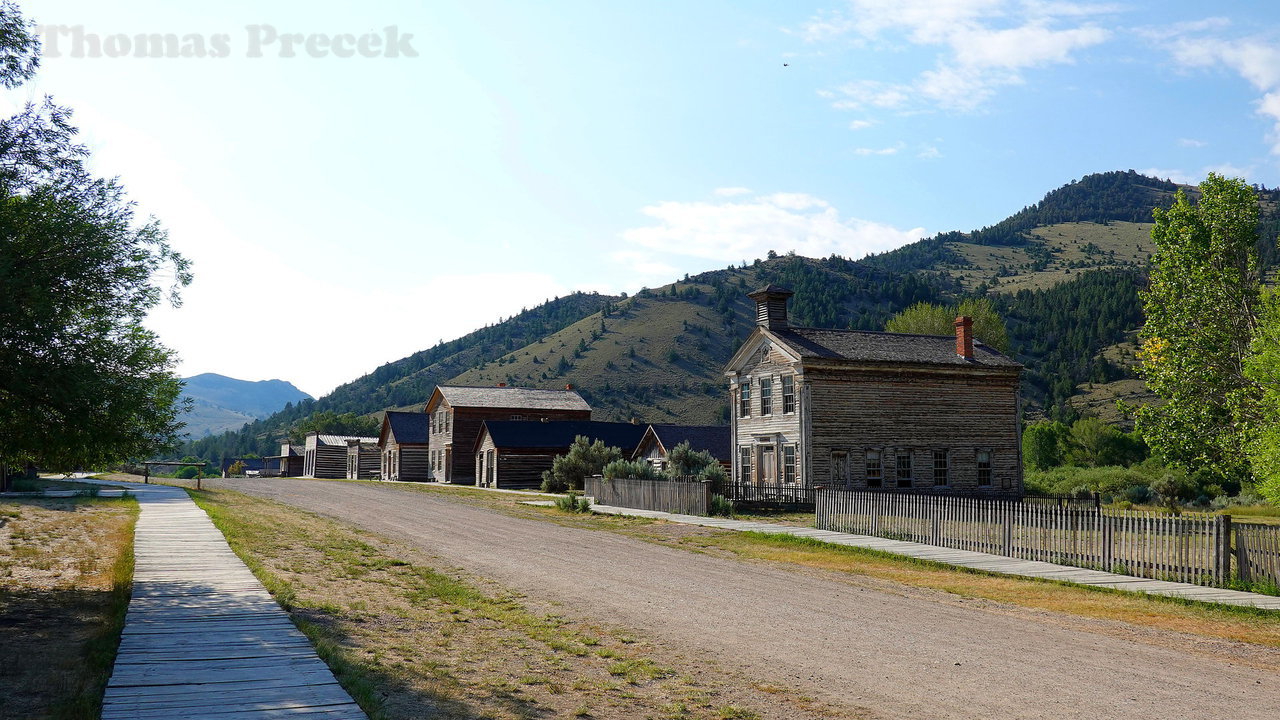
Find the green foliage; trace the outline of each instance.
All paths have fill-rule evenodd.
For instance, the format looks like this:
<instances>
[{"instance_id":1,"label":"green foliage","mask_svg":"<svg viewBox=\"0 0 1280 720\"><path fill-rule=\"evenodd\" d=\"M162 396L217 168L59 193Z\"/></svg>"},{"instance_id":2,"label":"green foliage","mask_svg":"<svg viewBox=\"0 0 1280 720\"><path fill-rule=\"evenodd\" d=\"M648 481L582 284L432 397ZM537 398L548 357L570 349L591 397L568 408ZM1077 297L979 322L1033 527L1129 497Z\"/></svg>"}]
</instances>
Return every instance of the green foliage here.
<instances>
[{"instance_id":1,"label":"green foliage","mask_svg":"<svg viewBox=\"0 0 1280 720\"><path fill-rule=\"evenodd\" d=\"M709 514L712 516L733 517L734 513L734 503L723 495L715 492L711 497L709 508Z\"/></svg>"},{"instance_id":2,"label":"green foliage","mask_svg":"<svg viewBox=\"0 0 1280 720\"><path fill-rule=\"evenodd\" d=\"M200 473L200 468L192 466L180 467L174 474L174 477L180 479L195 479Z\"/></svg>"},{"instance_id":3,"label":"green foliage","mask_svg":"<svg viewBox=\"0 0 1280 720\"><path fill-rule=\"evenodd\" d=\"M324 434L369 437L377 436L380 431L380 425L374 418L361 416L351 413L338 414L332 411L320 411L294 424L289 431L290 441L296 443L301 443L309 432Z\"/></svg>"},{"instance_id":4,"label":"green foliage","mask_svg":"<svg viewBox=\"0 0 1280 720\"><path fill-rule=\"evenodd\" d=\"M591 511L591 500L574 492L570 492L555 499L554 503L556 507L563 511L573 513L586 513Z\"/></svg>"},{"instance_id":5,"label":"green foliage","mask_svg":"<svg viewBox=\"0 0 1280 720\"><path fill-rule=\"evenodd\" d=\"M1147 319L1141 332L1140 373L1150 390L1164 399L1163 403L1146 405L1136 412L1137 427L1150 446L1171 464L1189 470L1206 469L1224 478L1248 476L1249 470L1245 450L1248 428L1257 410L1258 386L1245 375L1245 363L1258 311L1260 284L1256 254L1258 206L1254 191L1240 180L1229 180L1212 173L1200 187L1201 200L1193 206L1182 191L1169 211L1157 210L1152 235L1158 249L1153 257L1149 289L1141 294Z\"/></svg>"},{"instance_id":6,"label":"green foliage","mask_svg":"<svg viewBox=\"0 0 1280 720\"><path fill-rule=\"evenodd\" d=\"M1066 440L1068 447L1068 458L1077 465L1105 466L1112 465L1128 466L1146 459L1146 445L1137 434L1127 434L1115 427L1093 417L1078 418L1072 425Z\"/></svg>"},{"instance_id":7,"label":"green foliage","mask_svg":"<svg viewBox=\"0 0 1280 720\"><path fill-rule=\"evenodd\" d=\"M1024 429L1022 437L1022 449L1024 463L1029 470L1045 470L1063 464L1063 447L1070 432L1068 426L1060 422L1045 421L1029 425Z\"/></svg>"},{"instance_id":8,"label":"green foliage","mask_svg":"<svg viewBox=\"0 0 1280 720\"><path fill-rule=\"evenodd\" d=\"M0 315L0 466L34 464L50 468L108 465L151 454L177 442L180 385L173 373L174 357L142 323L149 311L166 299L176 307L179 290L191 281L188 262L169 247L167 234L155 220L140 222L118 181L94 178L86 165L87 149L77 143L69 112L46 98L42 105L28 103L16 114L0 122ZM34 28L11 2L0 4L0 85L13 89L32 77L38 64L39 45ZM173 281L166 289L158 279L163 275Z\"/></svg>"},{"instance_id":9,"label":"green foliage","mask_svg":"<svg viewBox=\"0 0 1280 720\"><path fill-rule=\"evenodd\" d=\"M602 474L605 466L623 457L620 448L607 446L600 440L592 441L585 436L578 436L566 454L553 459L552 469L543 472L542 491L549 492L582 491L585 477Z\"/></svg>"},{"instance_id":10,"label":"green foliage","mask_svg":"<svg viewBox=\"0 0 1280 720\"><path fill-rule=\"evenodd\" d=\"M1179 468L1168 468L1153 477L1149 483L1149 488L1157 497L1162 505L1172 511L1177 511L1181 503L1196 498L1198 488L1185 471Z\"/></svg>"},{"instance_id":11,"label":"green foliage","mask_svg":"<svg viewBox=\"0 0 1280 720\"><path fill-rule=\"evenodd\" d=\"M1272 503L1280 504L1280 293L1267 289L1260 298L1260 316L1258 326L1251 343L1245 366L1245 375L1260 388L1261 395L1258 405L1258 416L1255 428L1246 442L1246 448L1258 491Z\"/></svg>"},{"instance_id":12,"label":"green foliage","mask_svg":"<svg viewBox=\"0 0 1280 720\"><path fill-rule=\"evenodd\" d=\"M680 443L669 451L667 472L670 477L692 477L711 482L713 492L722 491L727 480L727 474L722 465L708 451L694 451L688 441Z\"/></svg>"},{"instance_id":13,"label":"green foliage","mask_svg":"<svg viewBox=\"0 0 1280 720\"><path fill-rule=\"evenodd\" d=\"M235 476L244 474L246 467L245 463L238 459L228 467L228 475Z\"/></svg>"},{"instance_id":14,"label":"green foliage","mask_svg":"<svg viewBox=\"0 0 1280 720\"><path fill-rule=\"evenodd\" d=\"M988 298L971 298L954 305L937 305L929 303L916 303L889 319L884 328L888 332L930 335L955 335L955 319L961 315L973 318L973 330L975 338L1001 352L1008 352L1009 340L1005 323Z\"/></svg>"},{"instance_id":15,"label":"green foliage","mask_svg":"<svg viewBox=\"0 0 1280 720\"><path fill-rule=\"evenodd\" d=\"M643 460L635 460L619 459L611 462L603 467L602 472L604 478L610 480L620 478L628 478L649 480L666 479L666 477L649 463Z\"/></svg>"}]
</instances>

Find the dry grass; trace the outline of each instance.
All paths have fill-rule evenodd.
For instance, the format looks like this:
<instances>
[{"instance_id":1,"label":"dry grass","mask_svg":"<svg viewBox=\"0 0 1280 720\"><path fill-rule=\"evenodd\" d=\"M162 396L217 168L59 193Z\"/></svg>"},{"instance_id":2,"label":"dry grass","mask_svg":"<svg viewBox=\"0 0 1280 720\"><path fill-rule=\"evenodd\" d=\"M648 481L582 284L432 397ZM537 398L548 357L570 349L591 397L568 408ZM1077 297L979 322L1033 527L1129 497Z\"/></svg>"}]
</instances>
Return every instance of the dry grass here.
<instances>
[{"instance_id":1,"label":"dry grass","mask_svg":"<svg viewBox=\"0 0 1280 720\"><path fill-rule=\"evenodd\" d=\"M426 554L376 535L281 504L225 490L192 492L240 555L307 634L343 684L373 718L493 718L580 717L603 718L832 717L841 713L793 693L767 694L728 674L678 656L621 630L579 620L555 607L534 607L531 601L492 583L443 566Z\"/></svg>"},{"instance_id":2,"label":"dry grass","mask_svg":"<svg viewBox=\"0 0 1280 720\"><path fill-rule=\"evenodd\" d=\"M62 499L26 498L0 501L0 716L19 718L97 718L103 690L109 678L129 598L133 566L132 538L138 510L136 500L76 498Z\"/></svg>"}]
</instances>

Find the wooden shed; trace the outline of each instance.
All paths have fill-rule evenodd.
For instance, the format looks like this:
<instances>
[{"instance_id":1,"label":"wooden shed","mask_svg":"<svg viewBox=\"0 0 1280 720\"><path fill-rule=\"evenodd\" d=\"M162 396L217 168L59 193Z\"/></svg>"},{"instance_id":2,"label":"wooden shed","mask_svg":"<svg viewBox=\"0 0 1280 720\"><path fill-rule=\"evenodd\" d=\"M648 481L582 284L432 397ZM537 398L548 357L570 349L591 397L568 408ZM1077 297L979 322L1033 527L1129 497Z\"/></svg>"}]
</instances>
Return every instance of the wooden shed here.
<instances>
[{"instance_id":1,"label":"wooden shed","mask_svg":"<svg viewBox=\"0 0 1280 720\"><path fill-rule=\"evenodd\" d=\"M370 479L378 476L381 468L379 447L377 441L372 438L365 439L347 439L347 456L346 479Z\"/></svg>"},{"instance_id":2,"label":"wooden shed","mask_svg":"<svg viewBox=\"0 0 1280 720\"><path fill-rule=\"evenodd\" d=\"M655 466L658 470L666 471L669 451L682 443L688 442L694 452L707 452L727 470L731 469L732 459L732 428L728 426L696 426L665 424L650 424L632 456L633 460L644 460Z\"/></svg>"},{"instance_id":3,"label":"wooden shed","mask_svg":"<svg viewBox=\"0 0 1280 720\"><path fill-rule=\"evenodd\" d=\"M1020 497L1023 491L1018 391L1022 366L973 338L971 318L956 318L956 335L935 336L794 327L788 323L786 305L792 291L770 286L749 295L757 304L757 325L725 368L732 402L733 481L743 486L792 488L831 487L995 497Z\"/></svg>"},{"instance_id":4,"label":"wooden shed","mask_svg":"<svg viewBox=\"0 0 1280 720\"><path fill-rule=\"evenodd\" d=\"M577 437L584 436L593 442L598 439L607 445L620 448L624 457L630 457L646 430L645 426L625 423L582 421L513 421L485 420L474 446L476 486L511 489L540 487L543 470L550 470L555 456L566 454Z\"/></svg>"},{"instance_id":5,"label":"wooden shed","mask_svg":"<svg viewBox=\"0 0 1280 720\"><path fill-rule=\"evenodd\" d=\"M263 458L266 463L263 472L263 476L294 477L304 476L305 445L283 443L280 447L280 454L276 456L270 456Z\"/></svg>"},{"instance_id":6,"label":"wooden shed","mask_svg":"<svg viewBox=\"0 0 1280 720\"><path fill-rule=\"evenodd\" d=\"M347 477L348 455L348 440L376 445L377 438L323 434L312 432L307 435L304 446L303 477L340 479Z\"/></svg>"},{"instance_id":7,"label":"wooden shed","mask_svg":"<svg viewBox=\"0 0 1280 720\"><path fill-rule=\"evenodd\" d=\"M421 412L386 411L378 439L381 463L381 479L386 480L411 481L427 481L431 479L429 444L429 416Z\"/></svg>"},{"instance_id":8,"label":"wooden shed","mask_svg":"<svg viewBox=\"0 0 1280 720\"><path fill-rule=\"evenodd\" d=\"M591 408L579 394L567 386L562 390L553 390L509 387L503 384L493 387L437 386L425 408L430 424L429 453L433 477L442 482L473 483L475 479L475 444L483 423L488 420L531 421L590 420Z\"/></svg>"}]
</instances>

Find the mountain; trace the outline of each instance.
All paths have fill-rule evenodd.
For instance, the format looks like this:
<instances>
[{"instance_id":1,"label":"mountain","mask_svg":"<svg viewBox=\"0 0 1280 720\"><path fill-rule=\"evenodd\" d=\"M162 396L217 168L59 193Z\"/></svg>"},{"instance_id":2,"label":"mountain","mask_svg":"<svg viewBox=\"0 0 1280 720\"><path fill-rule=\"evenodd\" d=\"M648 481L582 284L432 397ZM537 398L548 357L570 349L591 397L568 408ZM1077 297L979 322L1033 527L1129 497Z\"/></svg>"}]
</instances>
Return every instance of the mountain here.
<instances>
[{"instance_id":1,"label":"mountain","mask_svg":"<svg viewBox=\"0 0 1280 720\"><path fill-rule=\"evenodd\" d=\"M184 379L184 397L192 399L192 409L180 419L187 423L185 432L194 438L236 429L253 420L267 417L293 403L313 398L284 380L248 381L240 380L213 373L205 373Z\"/></svg>"},{"instance_id":2,"label":"mountain","mask_svg":"<svg viewBox=\"0 0 1280 720\"><path fill-rule=\"evenodd\" d=\"M488 385L499 383L544 388L575 386L597 410L596 419L702 423L727 422L727 395L720 371L754 322L754 307L745 293L771 282L793 289L791 320L799 325L879 330L891 315L916 302L950 302L965 295L986 294L1008 321L1012 355L1026 366L1022 393L1028 416L1068 417L1084 410L1115 420L1115 398L1143 400L1145 391L1133 371L1134 333L1143 319L1138 294L1153 247L1149 236L1152 208L1170 206L1180 185L1127 171L1091 175L1047 193L1043 200L992 226L966 233L950 231L858 262L841 257L809 258L788 254L709 271L625 298L579 293L551 301L454 340L385 365L314 402L305 401L234 433L194 443L188 451L210 457L268 447L290 425L318 411L371 413L390 408L419 408L437 383ZM1264 268L1277 265L1276 235L1280 228L1280 191L1258 188L1263 214L1259 250ZM1180 187L1195 199L1194 188Z\"/></svg>"}]
</instances>

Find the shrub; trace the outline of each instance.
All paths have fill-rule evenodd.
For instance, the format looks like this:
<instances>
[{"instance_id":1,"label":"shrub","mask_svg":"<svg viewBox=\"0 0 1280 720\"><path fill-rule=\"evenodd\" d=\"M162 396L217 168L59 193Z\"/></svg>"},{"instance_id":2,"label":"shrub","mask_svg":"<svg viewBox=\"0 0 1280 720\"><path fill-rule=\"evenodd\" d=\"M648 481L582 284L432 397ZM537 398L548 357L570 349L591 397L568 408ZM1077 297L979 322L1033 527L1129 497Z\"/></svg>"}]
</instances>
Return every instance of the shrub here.
<instances>
[{"instance_id":1,"label":"shrub","mask_svg":"<svg viewBox=\"0 0 1280 720\"><path fill-rule=\"evenodd\" d=\"M708 513L712 516L732 517L734 513L734 503L721 494L716 493L711 496L711 500Z\"/></svg>"},{"instance_id":2,"label":"shrub","mask_svg":"<svg viewBox=\"0 0 1280 720\"><path fill-rule=\"evenodd\" d=\"M544 492L563 492L569 490L582 490L584 479L589 476L601 474L605 465L622 458L621 449L614 447L606 447L602 441L597 440L593 443L585 436L578 436L566 455L555 457L551 471L544 471L542 488Z\"/></svg>"},{"instance_id":3,"label":"shrub","mask_svg":"<svg viewBox=\"0 0 1280 720\"><path fill-rule=\"evenodd\" d=\"M195 478L200 469L198 467L190 466L182 467L174 474L174 478L183 479L191 479Z\"/></svg>"},{"instance_id":4,"label":"shrub","mask_svg":"<svg viewBox=\"0 0 1280 720\"><path fill-rule=\"evenodd\" d=\"M616 478L657 479L668 479L648 462L641 460L632 461L623 459L619 459L611 462L602 469L602 473L605 478L611 480Z\"/></svg>"},{"instance_id":5,"label":"shrub","mask_svg":"<svg viewBox=\"0 0 1280 720\"><path fill-rule=\"evenodd\" d=\"M573 513L585 513L590 511L591 506L591 502L588 498L582 497L575 493L570 492L556 499L555 502L556 507L563 511Z\"/></svg>"}]
</instances>

